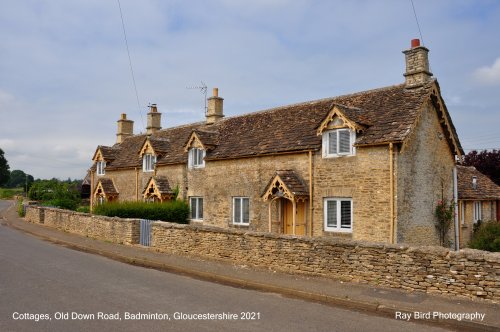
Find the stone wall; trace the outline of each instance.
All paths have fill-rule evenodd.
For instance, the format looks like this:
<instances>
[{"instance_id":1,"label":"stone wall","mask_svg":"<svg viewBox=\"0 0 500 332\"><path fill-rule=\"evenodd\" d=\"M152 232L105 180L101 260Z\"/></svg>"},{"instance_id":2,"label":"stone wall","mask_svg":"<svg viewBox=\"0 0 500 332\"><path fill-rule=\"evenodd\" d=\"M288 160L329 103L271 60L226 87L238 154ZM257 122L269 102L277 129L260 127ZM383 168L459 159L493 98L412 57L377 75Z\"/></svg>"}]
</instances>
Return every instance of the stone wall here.
<instances>
[{"instance_id":1,"label":"stone wall","mask_svg":"<svg viewBox=\"0 0 500 332\"><path fill-rule=\"evenodd\" d=\"M434 223L435 218L434 213L438 200L442 200L442 193L447 204L453 199L453 176L454 160L439 121L436 110L432 105L427 104L422 111L412 135L408 139L407 145L403 147L397 158L396 178L397 212L397 242L415 245L439 245L439 240ZM454 243L453 225L448 237L450 244Z\"/></svg>"},{"instance_id":2,"label":"stone wall","mask_svg":"<svg viewBox=\"0 0 500 332\"><path fill-rule=\"evenodd\" d=\"M124 219L101 216L97 216L65 210L31 206L27 206L25 219L30 222L43 224L64 231L92 238L123 244L134 244L139 243L140 219Z\"/></svg>"},{"instance_id":3,"label":"stone wall","mask_svg":"<svg viewBox=\"0 0 500 332\"><path fill-rule=\"evenodd\" d=\"M155 248L168 253L182 254L227 261L237 264L246 265L285 272L319 276L341 280L361 282L413 291L479 298L500 301L500 254L468 249L456 252L440 247L412 247L397 245L384 245L329 237L315 238L298 237L194 225L180 225L161 222L153 223L152 243Z\"/></svg>"},{"instance_id":4,"label":"stone wall","mask_svg":"<svg viewBox=\"0 0 500 332\"><path fill-rule=\"evenodd\" d=\"M152 228L152 246L155 250L171 253L225 261L233 264L246 265L290 273L319 276L348 281L365 282L371 284L408 290L475 298L482 298L500 303L500 254L468 249L456 252L440 247L411 247L399 245L386 245L329 237L311 238L262 233L237 229L223 229L218 227L198 225L183 225L164 222L154 222ZM27 208L26 220L36 223L41 223L69 232L113 242L133 244L138 242L139 230L139 220L104 217L56 209L31 206Z\"/></svg>"}]
</instances>

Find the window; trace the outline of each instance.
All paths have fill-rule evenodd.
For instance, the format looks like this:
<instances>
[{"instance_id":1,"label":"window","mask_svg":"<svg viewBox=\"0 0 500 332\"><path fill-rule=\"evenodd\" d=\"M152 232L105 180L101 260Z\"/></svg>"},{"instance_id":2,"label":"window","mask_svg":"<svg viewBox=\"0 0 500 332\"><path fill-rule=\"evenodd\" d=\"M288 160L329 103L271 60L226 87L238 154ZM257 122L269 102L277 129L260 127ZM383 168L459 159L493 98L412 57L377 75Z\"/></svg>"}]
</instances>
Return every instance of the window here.
<instances>
[{"instance_id":1,"label":"window","mask_svg":"<svg viewBox=\"0 0 500 332\"><path fill-rule=\"evenodd\" d=\"M324 226L326 231L347 232L352 232L353 217L352 208L352 198L326 198L324 201Z\"/></svg>"},{"instance_id":2,"label":"window","mask_svg":"<svg viewBox=\"0 0 500 332\"><path fill-rule=\"evenodd\" d=\"M482 210L481 201L475 201L473 204L473 214L474 218L473 222L476 223L482 220Z\"/></svg>"},{"instance_id":3,"label":"window","mask_svg":"<svg viewBox=\"0 0 500 332\"><path fill-rule=\"evenodd\" d=\"M460 216L462 226L464 223L465 225L465 202L461 202L460 205Z\"/></svg>"},{"instance_id":4,"label":"window","mask_svg":"<svg viewBox=\"0 0 500 332\"><path fill-rule=\"evenodd\" d=\"M144 154L143 159L143 171L145 172L149 172L154 171L154 169L156 162L156 156L155 156L152 154Z\"/></svg>"},{"instance_id":5,"label":"window","mask_svg":"<svg viewBox=\"0 0 500 332\"><path fill-rule=\"evenodd\" d=\"M355 133L353 130L347 129L338 129L327 131L323 133L323 157L335 157L347 155L355 155L355 149L353 146L355 139Z\"/></svg>"},{"instance_id":6,"label":"window","mask_svg":"<svg viewBox=\"0 0 500 332\"><path fill-rule=\"evenodd\" d=\"M233 200L233 224L248 225L249 223L249 198L245 197L234 197Z\"/></svg>"},{"instance_id":7,"label":"window","mask_svg":"<svg viewBox=\"0 0 500 332\"><path fill-rule=\"evenodd\" d=\"M190 199L191 219L192 220L198 221L202 221L203 219L203 198L201 197L191 197Z\"/></svg>"},{"instance_id":8,"label":"window","mask_svg":"<svg viewBox=\"0 0 500 332\"><path fill-rule=\"evenodd\" d=\"M96 165L97 169L97 175L105 175L105 170L106 162L104 161L98 161Z\"/></svg>"},{"instance_id":9,"label":"window","mask_svg":"<svg viewBox=\"0 0 500 332\"><path fill-rule=\"evenodd\" d=\"M203 168L205 165L204 159L205 155L205 150L197 148L193 148L189 150L188 160L189 168Z\"/></svg>"}]
</instances>

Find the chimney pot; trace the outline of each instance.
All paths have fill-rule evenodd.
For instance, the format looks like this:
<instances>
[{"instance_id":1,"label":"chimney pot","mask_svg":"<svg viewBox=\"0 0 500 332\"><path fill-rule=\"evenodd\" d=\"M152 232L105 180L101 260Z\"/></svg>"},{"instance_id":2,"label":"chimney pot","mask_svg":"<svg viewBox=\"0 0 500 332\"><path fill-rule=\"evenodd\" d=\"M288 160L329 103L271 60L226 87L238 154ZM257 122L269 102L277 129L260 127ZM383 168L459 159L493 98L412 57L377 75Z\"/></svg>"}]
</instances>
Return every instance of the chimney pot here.
<instances>
[{"instance_id":1,"label":"chimney pot","mask_svg":"<svg viewBox=\"0 0 500 332\"><path fill-rule=\"evenodd\" d=\"M217 97L218 95L218 88L213 88L213 96Z\"/></svg>"},{"instance_id":2,"label":"chimney pot","mask_svg":"<svg viewBox=\"0 0 500 332\"><path fill-rule=\"evenodd\" d=\"M419 47L420 45L420 40L418 39L412 39L411 42L411 48Z\"/></svg>"},{"instance_id":3,"label":"chimney pot","mask_svg":"<svg viewBox=\"0 0 500 332\"><path fill-rule=\"evenodd\" d=\"M127 113L121 113L121 118L122 120L126 120L127 119L126 114Z\"/></svg>"}]
</instances>

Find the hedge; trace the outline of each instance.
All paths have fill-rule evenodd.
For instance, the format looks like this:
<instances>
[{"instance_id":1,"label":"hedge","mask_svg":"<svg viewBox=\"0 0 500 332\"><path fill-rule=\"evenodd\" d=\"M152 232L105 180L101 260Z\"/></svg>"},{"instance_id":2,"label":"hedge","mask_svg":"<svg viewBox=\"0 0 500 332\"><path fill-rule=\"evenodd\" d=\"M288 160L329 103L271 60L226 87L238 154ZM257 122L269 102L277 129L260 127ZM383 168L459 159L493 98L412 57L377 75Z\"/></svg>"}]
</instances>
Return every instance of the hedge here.
<instances>
[{"instance_id":1,"label":"hedge","mask_svg":"<svg viewBox=\"0 0 500 332\"><path fill-rule=\"evenodd\" d=\"M481 224L479 228L474 234L472 239L469 244L470 248L489 251L494 252L500 252L500 222L490 221Z\"/></svg>"},{"instance_id":2,"label":"hedge","mask_svg":"<svg viewBox=\"0 0 500 332\"><path fill-rule=\"evenodd\" d=\"M95 206L93 211L95 214L113 217L128 218L136 218L154 220L158 220L186 224L188 223L189 209L187 202L180 200L175 200L162 203L130 202L113 202Z\"/></svg>"}]
</instances>

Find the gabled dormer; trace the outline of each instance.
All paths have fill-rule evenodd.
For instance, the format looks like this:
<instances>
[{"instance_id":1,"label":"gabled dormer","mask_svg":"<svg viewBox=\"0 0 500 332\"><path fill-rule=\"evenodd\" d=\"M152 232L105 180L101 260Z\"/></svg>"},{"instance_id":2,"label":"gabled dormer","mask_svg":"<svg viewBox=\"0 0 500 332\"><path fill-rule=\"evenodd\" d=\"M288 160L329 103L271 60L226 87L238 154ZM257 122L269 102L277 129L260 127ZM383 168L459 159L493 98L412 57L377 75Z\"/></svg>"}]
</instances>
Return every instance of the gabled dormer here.
<instances>
[{"instance_id":1,"label":"gabled dormer","mask_svg":"<svg viewBox=\"0 0 500 332\"><path fill-rule=\"evenodd\" d=\"M159 138L155 138L148 136L145 140L140 150L139 154L142 159L143 163L143 172L154 172L157 161L161 158L162 154L163 156L168 150L169 141Z\"/></svg>"},{"instance_id":2,"label":"gabled dormer","mask_svg":"<svg viewBox=\"0 0 500 332\"><path fill-rule=\"evenodd\" d=\"M217 133L197 130L194 130L191 134L185 146L185 152L188 152L188 167L192 169L195 168L205 168L205 159L207 152L213 149L217 146Z\"/></svg>"},{"instance_id":3,"label":"gabled dormer","mask_svg":"<svg viewBox=\"0 0 500 332\"><path fill-rule=\"evenodd\" d=\"M344 156L350 156L355 155L356 151L355 147L356 135L365 129L365 125L362 125L358 119L355 119L362 110L355 108L350 108L340 105L335 105L321 123L317 130L317 135L322 137L322 154L323 158L328 158Z\"/></svg>"},{"instance_id":4,"label":"gabled dormer","mask_svg":"<svg viewBox=\"0 0 500 332\"><path fill-rule=\"evenodd\" d=\"M113 148L106 146L99 146L96 150L92 159L94 161L96 169L96 175L101 176L105 175L105 170L106 166L112 162L115 158L117 150Z\"/></svg>"}]
</instances>

